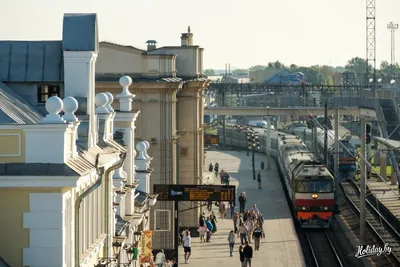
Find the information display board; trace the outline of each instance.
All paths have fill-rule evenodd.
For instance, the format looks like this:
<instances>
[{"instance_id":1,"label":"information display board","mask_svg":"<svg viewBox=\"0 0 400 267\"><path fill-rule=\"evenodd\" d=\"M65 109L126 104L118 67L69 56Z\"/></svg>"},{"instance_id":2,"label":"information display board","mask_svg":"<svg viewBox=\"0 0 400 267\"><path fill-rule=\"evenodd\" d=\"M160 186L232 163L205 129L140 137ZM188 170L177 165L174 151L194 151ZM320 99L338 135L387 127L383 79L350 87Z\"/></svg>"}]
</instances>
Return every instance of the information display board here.
<instances>
[{"instance_id":1,"label":"information display board","mask_svg":"<svg viewBox=\"0 0 400 267\"><path fill-rule=\"evenodd\" d=\"M157 200L162 201L224 201L228 202L235 201L235 193L236 189L235 186L211 185L190 185L174 184L170 185L166 184L161 185L156 183L154 186L154 193L158 195Z\"/></svg>"}]
</instances>

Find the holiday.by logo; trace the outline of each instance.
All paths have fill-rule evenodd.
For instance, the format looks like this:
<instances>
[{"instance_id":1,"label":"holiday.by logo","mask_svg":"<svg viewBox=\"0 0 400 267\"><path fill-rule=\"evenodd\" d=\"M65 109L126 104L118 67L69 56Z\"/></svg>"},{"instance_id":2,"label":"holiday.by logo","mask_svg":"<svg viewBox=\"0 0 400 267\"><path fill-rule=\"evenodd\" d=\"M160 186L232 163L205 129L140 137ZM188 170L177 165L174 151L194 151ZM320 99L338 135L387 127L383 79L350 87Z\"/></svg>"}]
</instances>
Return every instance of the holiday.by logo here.
<instances>
[{"instance_id":1,"label":"holiday.by logo","mask_svg":"<svg viewBox=\"0 0 400 267\"><path fill-rule=\"evenodd\" d=\"M385 243L384 247L382 247L374 245L363 245L357 246L357 252L355 255L356 258L361 258L371 256L375 256L373 255L379 256L383 254L389 255L390 253L391 255L392 250L388 243Z\"/></svg>"}]
</instances>

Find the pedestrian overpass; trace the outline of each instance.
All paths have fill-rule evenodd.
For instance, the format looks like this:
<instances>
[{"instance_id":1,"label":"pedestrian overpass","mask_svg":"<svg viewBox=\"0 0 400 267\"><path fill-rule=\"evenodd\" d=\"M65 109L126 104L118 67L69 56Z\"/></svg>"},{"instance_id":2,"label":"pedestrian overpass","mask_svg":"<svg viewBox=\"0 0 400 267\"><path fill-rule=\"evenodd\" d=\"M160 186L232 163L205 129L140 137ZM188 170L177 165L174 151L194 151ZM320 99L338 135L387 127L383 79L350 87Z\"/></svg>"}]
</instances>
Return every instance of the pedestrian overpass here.
<instances>
[{"instance_id":1,"label":"pedestrian overpass","mask_svg":"<svg viewBox=\"0 0 400 267\"><path fill-rule=\"evenodd\" d=\"M304 116L311 115L316 116L325 114L325 107L205 107L204 112L205 115L215 115L238 116ZM370 108L353 106L354 107L339 107L339 115L364 116L376 119L376 113L375 109ZM328 115L334 115L335 111L335 108L328 108Z\"/></svg>"}]
</instances>

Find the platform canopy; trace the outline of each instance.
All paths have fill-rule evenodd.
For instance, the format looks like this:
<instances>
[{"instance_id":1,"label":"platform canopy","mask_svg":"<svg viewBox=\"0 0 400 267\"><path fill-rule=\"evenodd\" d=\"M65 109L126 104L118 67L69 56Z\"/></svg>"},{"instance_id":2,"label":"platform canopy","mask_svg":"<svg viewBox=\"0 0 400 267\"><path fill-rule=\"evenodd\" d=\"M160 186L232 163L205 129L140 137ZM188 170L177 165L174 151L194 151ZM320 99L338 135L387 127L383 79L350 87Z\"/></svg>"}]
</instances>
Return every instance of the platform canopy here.
<instances>
[{"instance_id":1,"label":"platform canopy","mask_svg":"<svg viewBox=\"0 0 400 267\"><path fill-rule=\"evenodd\" d=\"M379 141L377 142L384 145L394 150L400 149L400 141L390 139L379 137L374 137L374 141L375 140Z\"/></svg>"}]
</instances>

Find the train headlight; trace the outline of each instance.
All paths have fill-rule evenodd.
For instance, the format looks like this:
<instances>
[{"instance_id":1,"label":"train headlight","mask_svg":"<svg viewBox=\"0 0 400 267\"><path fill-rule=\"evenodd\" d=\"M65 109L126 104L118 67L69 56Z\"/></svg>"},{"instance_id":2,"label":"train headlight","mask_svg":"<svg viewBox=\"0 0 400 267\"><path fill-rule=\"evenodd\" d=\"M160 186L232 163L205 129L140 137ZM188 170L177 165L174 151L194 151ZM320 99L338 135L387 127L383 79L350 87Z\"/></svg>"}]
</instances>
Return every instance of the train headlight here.
<instances>
[{"instance_id":1,"label":"train headlight","mask_svg":"<svg viewBox=\"0 0 400 267\"><path fill-rule=\"evenodd\" d=\"M328 207L320 207L320 210L323 211L327 211L328 209Z\"/></svg>"},{"instance_id":2,"label":"train headlight","mask_svg":"<svg viewBox=\"0 0 400 267\"><path fill-rule=\"evenodd\" d=\"M312 198L315 199L319 198L318 197L318 195L316 194L312 194Z\"/></svg>"},{"instance_id":3,"label":"train headlight","mask_svg":"<svg viewBox=\"0 0 400 267\"><path fill-rule=\"evenodd\" d=\"M305 211L306 209L306 207L302 207L302 210Z\"/></svg>"}]
</instances>

